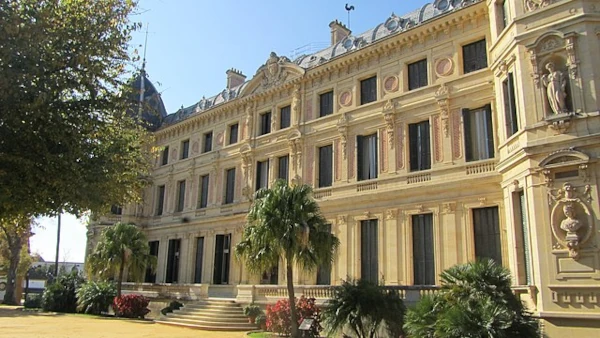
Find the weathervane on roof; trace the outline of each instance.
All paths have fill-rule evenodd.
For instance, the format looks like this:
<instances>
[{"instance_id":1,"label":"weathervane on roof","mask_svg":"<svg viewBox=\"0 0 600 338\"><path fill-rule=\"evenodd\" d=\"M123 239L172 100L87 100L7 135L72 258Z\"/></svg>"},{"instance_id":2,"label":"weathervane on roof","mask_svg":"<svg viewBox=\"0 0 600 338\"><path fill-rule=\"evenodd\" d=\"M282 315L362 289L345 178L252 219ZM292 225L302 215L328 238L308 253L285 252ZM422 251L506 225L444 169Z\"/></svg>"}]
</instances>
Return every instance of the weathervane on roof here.
<instances>
[{"instance_id":1,"label":"weathervane on roof","mask_svg":"<svg viewBox=\"0 0 600 338\"><path fill-rule=\"evenodd\" d=\"M347 26L349 30L350 28L350 11L355 10L355 7L352 5L348 5L350 4L346 3L345 8L348 13L348 19Z\"/></svg>"}]
</instances>

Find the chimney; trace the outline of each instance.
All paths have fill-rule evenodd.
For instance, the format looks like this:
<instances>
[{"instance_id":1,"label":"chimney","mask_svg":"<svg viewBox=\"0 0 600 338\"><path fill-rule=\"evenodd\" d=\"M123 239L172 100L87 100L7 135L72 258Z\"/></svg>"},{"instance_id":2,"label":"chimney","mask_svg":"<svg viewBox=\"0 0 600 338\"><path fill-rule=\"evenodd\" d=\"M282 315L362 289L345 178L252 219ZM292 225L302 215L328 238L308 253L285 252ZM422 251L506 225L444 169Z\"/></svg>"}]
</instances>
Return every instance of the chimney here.
<instances>
[{"instance_id":1,"label":"chimney","mask_svg":"<svg viewBox=\"0 0 600 338\"><path fill-rule=\"evenodd\" d=\"M231 89L240 85L244 83L246 79L246 76L242 74L242 72L236 69L232 68L226 72L227 76L227 89Z\"/></svg>"},{"instance_id":2,"label":"chimney","mask_svg":"<svg viewBox=\"0 0 600 338\"><path fill-rule=\"evenodd\" d=\"M337 20L330 22L329 26L331 29L331 45L334 45L342 40L351 34L351 29L350 31L347 27Z\"/></svg>"}]
</instances>

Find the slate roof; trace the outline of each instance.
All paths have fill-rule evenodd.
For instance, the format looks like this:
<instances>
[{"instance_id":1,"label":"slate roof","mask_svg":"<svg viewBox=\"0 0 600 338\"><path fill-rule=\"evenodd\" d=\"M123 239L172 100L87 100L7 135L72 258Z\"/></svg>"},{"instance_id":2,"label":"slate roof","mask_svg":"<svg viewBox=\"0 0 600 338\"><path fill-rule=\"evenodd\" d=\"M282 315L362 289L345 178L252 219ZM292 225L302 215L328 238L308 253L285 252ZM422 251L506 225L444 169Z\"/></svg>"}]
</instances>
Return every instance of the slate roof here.
<instances>
[{"instance_id":1,"label":"slate roof","mask_svg":"<svg viewBox=\"0 0 600 338\"><path fill-rule=\"evenodd\" d=\"M336 44L315 53L298 57L292 62L305 69L313 68L340 56L360 49L372 43L394 34L400 33L408 30L440 16L484 0L436 0L432 3L429 3L418 9L402 16L398 16L393 13L386 20L375 27L363 33L356 36L352 34ZM248 82L245 83L229 90L226 89L217 95L207 99L203 97L199 102L188 107L182 107L174 113L170 114L163 119L162 127L167 126L186 119L190 116L220 104L236 98L244 87Z\"/></svg>"}]
</instances>

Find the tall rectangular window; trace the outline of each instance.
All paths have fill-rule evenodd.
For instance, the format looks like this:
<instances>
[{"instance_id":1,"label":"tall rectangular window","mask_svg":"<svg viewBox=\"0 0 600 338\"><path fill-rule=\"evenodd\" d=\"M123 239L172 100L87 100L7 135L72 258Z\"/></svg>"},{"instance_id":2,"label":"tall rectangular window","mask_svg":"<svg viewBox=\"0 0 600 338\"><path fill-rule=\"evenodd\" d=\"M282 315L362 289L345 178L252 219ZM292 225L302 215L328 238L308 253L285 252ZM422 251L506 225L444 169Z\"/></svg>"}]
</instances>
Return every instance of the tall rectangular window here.
<instances>
[{"instance_id":1,"label":"tall rectangular window","mask_svg":"<svg viewBox=\"0 0 600 338\"><path fill-rule=\"evenodd\" d=\"M486 40L484 39L479 41L462 46L463 52L463 68L465 74L471 72L481 69L487 68L487 53Z\"/></svg>"},{"instance_id":2,"label":"tall rectangular window","mask_svg":"<svg viewBox=\"0 0 600 338\"><path fill-rule=\"evenodd\" d=\"M270 133L271 131L271 112L266 112L262 114L261 114L259 119L260 123L259 129L260 131L260 135L264 135Z\"/></svg>"},{"instance_id":3,"label":"tall rectangular window","mask_svg":"<svg viewBox=\"0 0 600 338\"><path fill-rule=\"evenodd\" d=\"M323 265L319 265L317 269L317 278L316 285L331 285L331 276L332 268L331 263L327 263ZM326 227L326 231L331 234L331 224L327 224Z\"/></svg>"},{"instance_id":4,"label":"tall rectangular window","mask_svg":"<svg viewBox=\"0 0 600 338\"><path fill-rule=\"evenodd\" d=\"M532 283L531 251L530 246L527 207L525 196L523 191L513 192L513 205L515 212L514 218L515 220L516 248L517 258L517 283L520 285L531 285Z\"/></svg>"},{"instance_id":5,"label":"tall rectangular window","mask_svg":"<svg viewBox=\"0 0 600 338\"><path fill-rule=\"evenodd\" d=\"M477 259L482 259L486 258L493 259L497 264L502 265L501 244L498 207L488 207L486 208L482 208L472 209L475 246L475 255Z\"/></svg>"},{"instance_id":6,"label":"tall rectangular window","mask_svg":"<svg viewBox=\"0 0 600 338\"><path fill-rule=\"evenodd\" d=\"M238 123L230 125L229 130L229 144L234 144L238 142L238 140L239 124Z\"/></svg>"},{"instance_id":7,"label":"tall rectangular window","mask_svg":"<svg viewBox=\"0 0 600 338\"><path fill-rule=\"evenodd\" d=\"M434 252L433 229L433 218L431 214L412 215L413 247L413 259L414 281L414 285L435 285L435 263Z\"/></svg>"},{"instance_id":8,"label":"tall rectangular window","mask_svg":"<svg viewBox=\"0 0 600 338\"><path fill-rule=\"evenodd\" d=\"M430 125L428 120L419 123L409 124L409 144L410 166L410 171L418 171L431 169L430 133Z\"/></svg>"},{"instance_id":9,"label":"tall rectangular window","mask_svg":"<svg viewBox=\"0 0 600 338\"><path fill-rule=\"evenodd\" d=\"M319 117L322 117L333 114L333 97L334 99L333 91L329 91L319 95Z\"/></svg>"},{"instance_id":10,"label":"tall rectangular window","mask_svg":"<svg viewBox=\"0 0 600 338\"><path fill-rule=\"evenodd\" d=\"M198 208L206 208L208 203L209 181L209 175L204 175L200 177L199 197L198 204Z\"/></svg>"},{"instance_id":11,"label":"tall rectangular window","mask_svg":"<svg viewBox=\"0 0 600 338\"><path fill-rule=\"evenodd\" d=\"M168 248L167 265L165 283L178 283L179 267L180 255L181 239L170 239L168 243Z\"/></svg>"},{"instance_id":12,"label":"tall rectangular window","mask_svg":"<svg viewBox=\"0 0 600 338\"><path fill-rule=\"evenodd\" d=\"M122 207L119 205L112 205L111 208L111 214L116 215L122 215Z\"/></svg>"},{"instance_id":13,"label":"tall rectangular window","mask_svg":"<svg viewBox=\"0 0 600 338\"><path fill-rule=\"evenodd\" d=\"M484 107L470 110L468 109L463 109L463 117L465 138L465 155L466 161L475 161L487 159L494 157L494 145L491 107L489 104Z\"/></svg>"},{"instance_id":14,"label":"tall rectangular window","mask_svg":"<svg viewBox=\"0 0 600 338\"><path fill-rule=\"evenodd\" d=\"M515 94L513 74L509 72L507 78L503 82L503 93L504 103L505 121L507 136L507 138L515 134L518 130L517 111Z\"/></svg>"},{"instance_id":15,"label":"tall rectangular window","mask_svg":"<svg viewBox=\"0 0 600 338\"><path fill-rule=\"evenodd\" d=\"M213 136L213 132L211 131L212 132L205 133L204 136L203 153L209 152L212 151Z\"/></svg>"},{"instance_id":16,"label":"tall rectangular window","mask_svg":"<svg viewBox=\"0 0 600 338\"><path fill-rule=\"evenodd\" d=\"M281 179L287 182L288 182L289 176L289 155L285 155L278 158L278 179Z\"/></svg>"},{"instance_id":17,"label":"tall rectangular window","mask_svg":"<svg viewBox=\"0 0 600 338\"><path fill-rule=\"evenodd\" d=\"M498 16L498 32L501 32L508 26L509 22L509 17L510 13L509 8L509 1L507 0L503 0L502 3L497 3L496 6L498 13L497 18Z\"/></svg>"},{"instance_id":18,"label":"tall rectangular window","mask_svg":"<svg viewBox=\"0 0 600 338\"><path fill-rule=\"evenodd\" d=\"M257 162L256 169L256 191L257 191L262 188L268 188L269 161L267 160L261 162Z\"/></svg>"},{"instance_id":19,"label":"tall rectangular window","mask_svg":"<svg viewBox=\"0 0 600 338\"><path fill-rule=\"evenodd\" d=\"M290 127L291 111L291 106L287 105L289 106L282 107L280 110L280 129L284 129Z\"/></svg>"},{"instance_id":20,"label":"tall rectangular window","mask_svg":"<svg viewBox=\"0 0 600 338\"><path fill-rule=\"evenodd\" d=\"M427 58L419 61L412 63L408 65L408 74L409 90L412 90L427 86L428 84L427 62Z\"/></svg>"},{"instance_id":21,"label":"tall rectangular window","mask_svg":"<svg viewBox=\"0 0 600 338\"><path fill-rule=\"evenodd\" d=\"M202 273L203 263L204 241L204 237L197 237L196 240L196 251L194 275L194 283L202 283Z\"/></svg>"},{"instance_id":22,"label":"tall rectangular window","mask_svg":"<svg viewBox=\"0 0 600 338\"><path fill-rule=\"evenodd\" d=\"M213 284L229 284L230 255L231 243L231 234L216 235L215 242L215 252L213 268Z\"/></svg>"},{"instance_id":23,"label":"tall rectangular window","mask_svg":"<svg viewBox=\"0 0 600 338\"><path fill-rule=\"evenodd\" d=\"M168 146L165 146L163 149L161 156L161 165L165 165L168 164L169 148Z\"/></svg>"},{"instance_id":24,"label":"tall rectangular window","mask_svg":"<svg viewBox=\"0 0 600 338\"><path fill-rule=\"evenodd\" d=\"M332 144L327 146L321 147L319 149L318 178L318 187L328 187L332 186L332 161L333 157L332 150Z\"/></svg>"},{"instance_id":25,"label":"tall rectangular window","mask_svg":"<svg viewBox=\"0 0 600 338\"><path fill-rule=\"evenodd\" d=\"M378 170L377 137L377 133L365 136L357 136L357 167L358 179L359 181L363 180L374 179L378 177Z\"/></svg>"},{"instance_id":26,"label":"tall rectangular window","mask_svg":"<svg viewBox=\"0 0 600 338\"><path fill-rule=\"evenodd\" d=\"M377 219L370 220L365 220L361 221L361 279L376 283L378 282L378 238Z\"/></svg>"},{"instance_id":27,"label":"tall rectangular window","mask_svg":"<svg viewBox=\"0 0 600 338\"><path fill-rule=\"evenodd\" d=\"M190 141L188 140L186 140L182 142L181 147L181 154L180 159L187 159L189 156L189 145Z\"/></svg>"},{"instance_id":28,"label":"tall rectangular window","mask_svg":"<svg viewBox=\"0 0 600 338\"><path fill-rule=\"evenodd\" d=\"M163 214L164 205L165 197L165 185L160 185L162 186L158 186L157 193L157 204L156 215L158 215L159 216Z\"/></svg>"},{"instance_id":29,"label":"tall rectangular window","mask_svg":"<svg viewBox=\"0 0 600 338\"><path fill-rule=\"evenodd\" d=\"M152 270L149 266L146 270L144 281L146 283L155 283L156 281L156 273L152 271ZM159 241L151 241L147 244L149 244L149 253L151 256L158 257L159 245Z\"/></svg>"},{"instance_id":30,"label":"tall rectangular window","mask_svg":"<svg viewBox=\"0 0 600 338\"><path fill-rule=\"evenodd\" d=\"M361 80L360 85L361 105L376 101L377 99L377 76L374 76L367 79Z\"/></svg>"},{"instance_id":31,"label":"tall rectangular window","mask_svg":"<svg viewBox=\"0 0 600 338\"><path fill-rule=\"evenodd\" d=\"M229 204L233 203L234 199L235 176L235 168L231 168L226 171L226 182L225 193L224 204Z\"/></svg>"},{"instance_id":32,"label":"tall rectangular window","mask_svg":"<svg viewBox=\"0 0 600 338\"><path fill-rule=\"evenodd\" d=\"M187 181L183 180L178 182L178 190L177 205L176 212L182 212L184 208L185 196L186 182Z\"/></svg>"}]
</instances>

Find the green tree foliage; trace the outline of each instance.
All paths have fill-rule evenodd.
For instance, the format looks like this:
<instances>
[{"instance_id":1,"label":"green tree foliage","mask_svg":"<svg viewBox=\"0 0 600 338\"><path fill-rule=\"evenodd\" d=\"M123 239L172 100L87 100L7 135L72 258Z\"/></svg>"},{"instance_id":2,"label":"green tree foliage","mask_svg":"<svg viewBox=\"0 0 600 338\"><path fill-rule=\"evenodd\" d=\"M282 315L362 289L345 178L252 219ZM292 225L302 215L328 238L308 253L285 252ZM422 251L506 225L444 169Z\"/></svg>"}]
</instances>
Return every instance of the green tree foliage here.
<instances>
[{"instance_id":1,"label":"green tree foliage","mask_svg":"<svg viewBox=\"0 0 600 338\"><path fill-rule=\"evenodd\" d=\"M0 270L4 271L7 277L6 290L3 302L6 304L18 304L15 292L17 278L24 276L31 263L31 259L28 253L26 244L31 234L31 228L34 223L32 219L28 217L0 218Z\"/></svg>"},{"instance_id":2,"label":"green tree foliage","mask_svg":"<svg viewBox=\"0 0 600 338\"><path fill-rule=\"evenodd\" d=\"M285 262L286 270L287 290L291 307L292 337L298 337L298 314L295 305L295 300L293 280L293 269L295 265L304 270L313 271L320 265L326 265L332 262L339 243L338 239L328 231L326 221L321 214L318 204L312 197L312 188L306 185L289 186L285 181L277 181L271 189L262 189L257 192L247 217L247 223L244 229L241 242L236 245L235 250L236 256L244 260L249 271L255 273L261 273L269 270L276 266L282 258Z\"/></svg>"},{"instance_id":3,"label":"green tree foliage","mask_svg":"<svg viewBox=\"0 0 600 338\"><path fill-rule=\"evenodd\" d=\"M433 296L423 298L414 309L409 310L406 317L405 331L412 337L425 337L448 338L471 337L526 338L538 336L538 322L526 312L522 303L511 291L511 276L508 270L496 264L491 260L483 260L462 265L457 265L446 270L440 275L442 286L440 292Z\"/></svg>"},{"instance_id":4,"label":"green tree foliage","mask_svg":"<svg viewBox=\"0 0 600 338\"><path fill-rule=\"evenodd\" d=\"M139 27L128 19L136 5L135 1L127 0L90 1L86 0L8 0L0 2L0 109L0 218L9 219L23 216L51 215L61 211L77 214L90 210L102 211L112 204L134 201L138 198L149 169L149 149L145 145L150 136L129 112L134 104L124 92L127 77L126 68L132 63L127 50L132 31Z\"/></svg>"},{"instance_id":5,"label":"green tree foliage","mask_svg":"<svg viewBox=\"0 0 600 338\"><path fill-rule=\"evenodd\" d=\"M78 273L72 273L71 274L59 276L53 283L47 286L42 295L42 308L46 311L72 313L76 312L77 306L77 296L76 292L85 281Z\"/></svg>"},{"instance_id":6,"label":"green tree foliage","mask_svg":"<svg viewBox=\"0 0 600 338\"><path fill-rule=\"evenodd\" d=\"M79 288L77 292L77 311L85 313L99 315L107 311L117 294L117 290L115 286L112 282L98 281L89 281Z\"/></svg>"},{"instance_id":7,"label":"green tree foliage","mask_svg":"<svg viewBox=\"0 0 600 338\"><path fill-rule=\"evenodd\" d=\"M145 275L146 268L155 269L157 260L155 256L150 255L148 242L144 234L133 224L118 223L113 226L105 228L96 247L86 262L86 269L90 275L105 278L109 278L116 277L117 287L117 296L121 296L122 284L125 272L127 272L129 279L136 281L140 281Z\"/></svg>"},{"instance_id":8,"label":"green tree foliage","mask_svg":"<svg viewBox=\"0 0 600 338\"><path fill-rule=\"evenodd\" d=\"M358 280L354 281L343 281L341 285L334 288L334 296L327 303L322 312L326 329L331 336L348 329L352 336L362 338L371 338L376 337L383 324L390 337L399 337L402 333L403 320L406 309L398 293L366 280Z\"/></svg>"}]
</instances>

